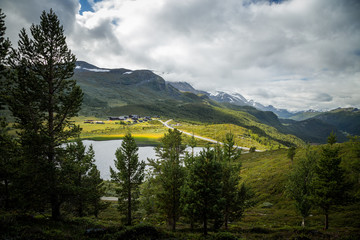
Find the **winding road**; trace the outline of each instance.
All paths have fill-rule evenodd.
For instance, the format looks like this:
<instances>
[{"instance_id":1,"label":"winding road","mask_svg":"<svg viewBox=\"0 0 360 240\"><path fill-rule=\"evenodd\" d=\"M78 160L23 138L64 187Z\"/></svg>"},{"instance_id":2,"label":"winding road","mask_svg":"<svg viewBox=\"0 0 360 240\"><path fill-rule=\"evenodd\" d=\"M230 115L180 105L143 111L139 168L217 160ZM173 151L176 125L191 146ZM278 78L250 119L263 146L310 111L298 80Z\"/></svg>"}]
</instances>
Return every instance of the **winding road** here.
<instances>
[{"instance_id":1,"label":"winding road","mask_svg":"<svg viewBox=\"0 0 360 240\"><path fill-rule=\"evenodd\" d=\"M194 136L196 138L207 141L212 143L216 143L222 145L223 145L223 143L212 139L196 135L177 129L179 131L184 134L191 136ZM173 119L170 119L165 122L161 120L158 120L166 127L172 129L174 129L174 127L173 127L168 124ZM237 146L235 145L234 147L244 150L249 150L249 148L245 147ZM256 151L258 151L257 149Z\"/></svg>"}]
</instances>

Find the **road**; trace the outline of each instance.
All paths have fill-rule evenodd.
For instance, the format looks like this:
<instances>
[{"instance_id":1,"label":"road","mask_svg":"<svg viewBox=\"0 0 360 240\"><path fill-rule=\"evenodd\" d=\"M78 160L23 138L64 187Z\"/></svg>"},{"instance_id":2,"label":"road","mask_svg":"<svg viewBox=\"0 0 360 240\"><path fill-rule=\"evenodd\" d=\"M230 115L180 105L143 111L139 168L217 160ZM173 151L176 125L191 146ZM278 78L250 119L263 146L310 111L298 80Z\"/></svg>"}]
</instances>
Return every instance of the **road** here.
<instances>
[{"instance_id":1,"label":"road","mask_svg":"<svg viewBox=\"0 0 360 240\"><path fill-rule=\"evenodd\" d=\"M179 131L184 134L191 136L193 136L198 139L204 140L212 143L216 143L222 145L223 145L223 143L212 139L196 135L177 129ZM158 120L166 127L171 129L175 129L168 124L168 123L173 120L171 119L170 119L165 122L161 120ZM249 149L250 148L238 146L235 145L234 147L244 150L248 151Z\"/></svg>"}]
</instances>

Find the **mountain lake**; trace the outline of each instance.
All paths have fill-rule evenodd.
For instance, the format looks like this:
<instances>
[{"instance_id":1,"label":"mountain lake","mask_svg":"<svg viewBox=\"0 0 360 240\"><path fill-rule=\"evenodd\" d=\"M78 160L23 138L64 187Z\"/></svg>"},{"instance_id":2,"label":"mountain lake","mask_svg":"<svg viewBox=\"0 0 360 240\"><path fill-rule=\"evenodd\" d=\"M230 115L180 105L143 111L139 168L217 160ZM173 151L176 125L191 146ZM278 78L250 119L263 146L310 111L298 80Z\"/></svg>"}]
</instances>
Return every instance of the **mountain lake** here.
<instances>
[{"instance_id":1,"label":"mountain lake","mask_svg":"<svg viewBox=\"0 0 360 240\"><path fill-rule=\"evenodd\" d=\"M116 149L120 147L123 140L115 140L101 141L83 140L83 144L88 148L91 144L95 153L95 163L97 167L100 172L101 176L104 180L110 180L110 172L109 168L111 167L117 171L114 165L114 160L116 159L115 155ZM138 151L139 161L145 161L145 163L148 163L147 158L155 159L156 155L155 150L153 146L141 146ZM204 148L200 147L197 147L193 149L195 154L200 152ZM191 152L191 148L189 146L185 151Z\"/></svg>"}]
</instances>

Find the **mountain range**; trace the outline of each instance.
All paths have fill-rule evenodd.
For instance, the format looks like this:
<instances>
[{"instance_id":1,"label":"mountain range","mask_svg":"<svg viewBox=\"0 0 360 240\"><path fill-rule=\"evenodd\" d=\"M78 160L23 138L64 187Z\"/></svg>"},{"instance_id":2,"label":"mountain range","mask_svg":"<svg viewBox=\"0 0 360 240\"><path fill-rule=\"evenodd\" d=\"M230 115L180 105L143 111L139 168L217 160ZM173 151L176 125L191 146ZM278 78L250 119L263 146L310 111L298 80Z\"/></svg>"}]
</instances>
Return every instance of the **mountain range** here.
<instances>
[{"instance_id":1,"label":"mountain range","mask_svg":"<svg viewBox=\"0 0 360 240\"><path fill-rule=\"evenodd\" d=\"M355 108L341 109L325 112L318 112L312 111L293 113L283 109L277 109L271 105L266 107L261 104L245 98L240 93L234 93L215 91L211 93L195 89L189 84L185 82L167 82L160 76L149 70L133 70L122 68L113 69L101 68L82 61L77 61L74 76L84 93L83 107L81 111L81 115L98 116L117 116L129 114L152 115L158 115L170 118L175 118L190 121L208 123L230 123L244 127L261 136L281 142L285 145L292 145L291 141L285 140L287 135L291 134L307 142L320 143L326 142L327 137L331 131L335 132L339 141L346 141L346 134L360 135L360 111ZM276 131L276 134L270 133Z\"/></svg>"}]
</instances>

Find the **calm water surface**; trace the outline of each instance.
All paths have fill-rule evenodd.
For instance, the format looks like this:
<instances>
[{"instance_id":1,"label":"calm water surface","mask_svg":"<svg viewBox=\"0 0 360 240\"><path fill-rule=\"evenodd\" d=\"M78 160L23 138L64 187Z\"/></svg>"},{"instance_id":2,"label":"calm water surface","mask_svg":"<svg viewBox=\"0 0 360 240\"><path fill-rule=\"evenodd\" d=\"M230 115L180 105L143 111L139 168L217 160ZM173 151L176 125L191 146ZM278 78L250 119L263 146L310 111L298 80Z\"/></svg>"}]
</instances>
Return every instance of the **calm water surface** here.
<instances>
[{"instance_id":1,"label":"calm water surface","mask_svg":"<svg viewBox=\"0 0 360 240\"><path fill-rule=\"evenodd\" d=\"M110 180L110 169L109 171L110 165L115 171L114 160L116 159L115 155L116 149L121 146L122 140L97 141L85 140L83 142L86 147L89 147L92 143L95 154L95 163L97 167L100 172L101 176L104 180ZM153 146L145 146L143 147L139 147L138 156L139 154L139 160L144 160L147 164L147 158L151 158L156 159L155 151ZM202 148L198 147L194 149L195 153L201 152ZM185 149L190 152L192 148Z\"/></svg>"}]
</instances>

